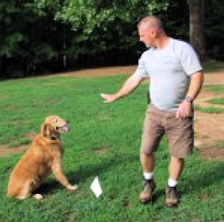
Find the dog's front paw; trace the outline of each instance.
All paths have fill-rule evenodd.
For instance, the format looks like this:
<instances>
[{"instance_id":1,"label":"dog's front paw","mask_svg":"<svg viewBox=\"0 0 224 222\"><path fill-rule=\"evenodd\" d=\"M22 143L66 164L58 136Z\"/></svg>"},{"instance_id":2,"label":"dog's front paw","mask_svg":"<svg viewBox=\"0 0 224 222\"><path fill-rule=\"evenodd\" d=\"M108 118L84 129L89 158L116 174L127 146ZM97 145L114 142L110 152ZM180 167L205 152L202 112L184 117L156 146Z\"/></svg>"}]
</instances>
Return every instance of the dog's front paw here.
<instances>
[{"instance_id":1,"label":"dog's front paw","mask_svg":"<svg viewBox=\"0 0 224 222\"><path fill-rule=\"evenodd\" d=\"M37 200L42 200L44 198L43 195L39 194L35 194L34 193L33 198Z\"/></svg>"},{"instance_id":2,"label":"dog's front paw","mask_svg":"<svg viewBox=\"0 0 224 222\"><path fill-rule=\"evenodd\" d=\"M71 191L73 191L79 188L78 187L77 185L73 185L69 184L66 188Z\"/></svg>"}]
</instances>

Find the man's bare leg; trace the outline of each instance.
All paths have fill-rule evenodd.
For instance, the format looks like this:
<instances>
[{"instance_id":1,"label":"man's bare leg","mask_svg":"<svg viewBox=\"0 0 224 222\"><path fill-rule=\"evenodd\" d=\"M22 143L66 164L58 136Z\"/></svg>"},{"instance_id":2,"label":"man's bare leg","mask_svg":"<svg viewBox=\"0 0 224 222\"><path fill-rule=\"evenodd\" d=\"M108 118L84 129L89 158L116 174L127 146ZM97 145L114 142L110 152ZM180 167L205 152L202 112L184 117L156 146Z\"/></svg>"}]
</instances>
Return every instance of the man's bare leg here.
<instances>
[{"instance_id":1,"label":"man's bare leg","mask_svg":"<svg viewBox=\"0 0 224 222\"><path fill-rule=\"evenodd\" d=\"M151 201L152 199L152 194L156 186L153 179L153 172L155 164L155 161L154 154L150 154L140 153L140 161L142 166L144 178L143 183L144 189L140 194L139 198L141 202L145 204Z\"/></svg>"},{"instance_id":2,"label":"man's bare leg","mask_svg":"<svg viewBox=\"0 0 224 222\"><path fill-rule=\"evenodd\" d=\"M167 206L172 207L177 205L179 200L178 195L176 189L177 184L183 169L184 163L184 159L180 158L178 158L171 156L171 158L169 168L169 177L168 184L166 192L167 197L166 202Z\"/></svg>"},{"instance_id":3,"label":"man's bare leg","mask_svg":"<svg viewBox=\"0 0 224 222\"><path fill-rule=\"evenodd\" d=\"M150 172L152 173L154 169L155 163L155 161L154 154L150 154L140 153L140 160L143 171L144 172Z\"/></svg>"}]
</instances>

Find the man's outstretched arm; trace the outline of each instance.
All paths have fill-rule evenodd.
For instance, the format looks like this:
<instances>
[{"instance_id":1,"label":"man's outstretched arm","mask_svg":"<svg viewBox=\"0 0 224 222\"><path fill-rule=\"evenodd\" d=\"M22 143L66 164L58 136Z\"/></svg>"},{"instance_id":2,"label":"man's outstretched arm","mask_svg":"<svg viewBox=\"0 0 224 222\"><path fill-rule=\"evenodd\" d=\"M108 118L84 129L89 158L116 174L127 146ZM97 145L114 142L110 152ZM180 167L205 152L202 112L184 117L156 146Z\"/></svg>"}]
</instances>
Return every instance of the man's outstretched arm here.
<instances>
[{"instance_id":1,"label":"man's outstretched arm","mask_svg":"<svg viewBox=\"0 0 224 222\"><path fill-rule=\"evenodd\" d=\"M116 101L116 100L129 94L140 84L143 78L135 74L134 74L128 78L122 87L117 93L113 94L107 94L101 93L100 95L104 100L105 103L110 103Z\"/></svg>"}]
</instances>

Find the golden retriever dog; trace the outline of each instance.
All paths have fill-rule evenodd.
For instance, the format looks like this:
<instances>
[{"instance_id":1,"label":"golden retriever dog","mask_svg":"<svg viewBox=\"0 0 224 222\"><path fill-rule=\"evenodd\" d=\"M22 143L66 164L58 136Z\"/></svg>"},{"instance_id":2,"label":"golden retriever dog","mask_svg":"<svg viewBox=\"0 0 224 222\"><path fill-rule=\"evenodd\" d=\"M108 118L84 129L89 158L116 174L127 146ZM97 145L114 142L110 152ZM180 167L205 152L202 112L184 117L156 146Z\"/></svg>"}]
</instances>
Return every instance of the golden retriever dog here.
<instances>
[{"instance_id":1,"label":"golden retriever dog","mask_svg":"<svg viewBox=\"0 0 224 222\"><path fill-rule=\"evenodd\" d=\"M32 194L40 185L46 178L50 173L53 173L58 181L68 190L75 190L79 187L76 185L71 185L68 181L62 170L62 147L60 139L60 132L65 131L69 131L68 122L67 120L62 119L58 116L48 116L45 120L41 127L40 133L34 139L31 145L17 164L11 174L8 186L7 192L7 196L16 198L22 200L28 197L32 196L36 199L43 199L43 196L40 194Z\"/></svg>"}]
</instances>

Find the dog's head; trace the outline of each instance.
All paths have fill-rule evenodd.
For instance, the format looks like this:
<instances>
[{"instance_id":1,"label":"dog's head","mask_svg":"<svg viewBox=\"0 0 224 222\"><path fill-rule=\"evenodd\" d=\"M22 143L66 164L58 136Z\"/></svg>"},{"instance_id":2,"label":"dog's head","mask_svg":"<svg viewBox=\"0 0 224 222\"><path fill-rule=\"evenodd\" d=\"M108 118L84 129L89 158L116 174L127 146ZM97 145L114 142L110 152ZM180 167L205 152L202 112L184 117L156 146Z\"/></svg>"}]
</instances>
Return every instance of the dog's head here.
<instances>
[{"instance_id":1,"label":"dog's head","mask_svg":"<svg viewBox=\"0 0 224 222\"><path fill-rule=\"evenodd\" d=\"M68 131L70 130L68 126L68 120L63 119L58 116L48 116L45 120L41 127L41 134L45 137L52 139L59 139L59 133L64 131Z\"/></svg>"}]
</instances>

